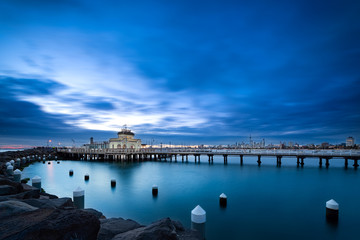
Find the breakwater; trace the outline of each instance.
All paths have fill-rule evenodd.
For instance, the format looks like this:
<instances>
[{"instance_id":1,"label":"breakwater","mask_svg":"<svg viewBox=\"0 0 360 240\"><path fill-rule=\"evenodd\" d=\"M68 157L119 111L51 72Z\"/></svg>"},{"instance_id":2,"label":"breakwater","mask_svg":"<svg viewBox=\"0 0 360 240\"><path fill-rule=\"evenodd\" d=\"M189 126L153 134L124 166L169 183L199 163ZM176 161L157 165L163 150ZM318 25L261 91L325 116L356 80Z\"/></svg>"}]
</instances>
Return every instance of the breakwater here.
<instances>
[{"instance_id":1,"label":"breakwater","mask_svg":"<svg viewBox=\"0 0 360 240\"><path fill-rule=\"evenodd\" d=\"M162 219L145 226L131 220L125 220L121 218L115 218L105 219L102 213L93 209L77 209L74 204L71 198L58 198L57 196L45 193L40 189L24 183L15 182L13 174L8 171L8 160L14 157L21 159L25 158L18 167L21 168L36 161L51 160L55 158L54 153L51 149L35 149L38 154L25 156L28 152L34 153L32 149L26 152L13 152L3 153L1 157L0 168L0 239L100 239L104 240L111 239L192 239L198 239L198 234L194 231L185 229L180 222L174 221L168 218ZM9 164L15 165L16 159L14 161ZM35 155L41 155L40 159Z\"/></svg>"}]
</instances>

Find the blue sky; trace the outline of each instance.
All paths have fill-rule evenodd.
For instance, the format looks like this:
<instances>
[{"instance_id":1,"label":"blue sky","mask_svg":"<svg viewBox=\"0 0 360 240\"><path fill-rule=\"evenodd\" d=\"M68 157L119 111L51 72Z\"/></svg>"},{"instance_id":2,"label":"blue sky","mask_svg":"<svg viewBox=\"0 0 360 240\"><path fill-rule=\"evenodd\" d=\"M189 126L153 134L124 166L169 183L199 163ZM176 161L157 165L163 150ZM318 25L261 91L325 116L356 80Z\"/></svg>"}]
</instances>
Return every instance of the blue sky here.
<instances>
[{"instance_id":1,"label":"blue sky","mask_svg":"<svg viewBox=\"0 0 360 240\"><path fill-rule=\"evenodd\" d=\"M114 137L119 129L125 124L147 143L152 141L179 144L199 144L230 143L246 141L251 134L256 141L265 138L267 142L291 141L300 143L343 142L349 136L360 137L360 13L360 1L154 1L24 0L2 0L0 4L0 144L17 144L44 145L48 139L70 145L73 139L78 143L85 143L91 135L98 141Z\"/></svg>"}]
</instances>

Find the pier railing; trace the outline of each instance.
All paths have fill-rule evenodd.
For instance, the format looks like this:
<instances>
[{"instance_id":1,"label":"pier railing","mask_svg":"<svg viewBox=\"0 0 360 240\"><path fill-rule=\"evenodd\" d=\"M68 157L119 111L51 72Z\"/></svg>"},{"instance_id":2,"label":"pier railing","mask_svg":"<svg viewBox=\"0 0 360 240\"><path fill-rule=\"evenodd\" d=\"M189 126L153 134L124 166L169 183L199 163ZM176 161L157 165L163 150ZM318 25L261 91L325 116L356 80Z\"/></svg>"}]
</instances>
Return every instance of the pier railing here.
<instances>
[{"instance_id":1,"label":"pier railing","mask_svg":"<svg viewBox=\"0 0 360 240\"><path fill-rule=\"evenodd\" d=\"M75 148L69 148L65 149L58 149L59 152L71 153L84 154L110 154L108 155L117 154L170 154L177 155L186 154L191 155L195 154L199 155L250 155L273 156L308 156L308 157L312 156L317 157L321 156L338 157L344 157L349 156L356 157L360 157L360 150L349 150L345 149L337 150L322 150L286 149L201 149L179 148L155 148L127 149L97 149Z\"/></svg>"}]
</instances>

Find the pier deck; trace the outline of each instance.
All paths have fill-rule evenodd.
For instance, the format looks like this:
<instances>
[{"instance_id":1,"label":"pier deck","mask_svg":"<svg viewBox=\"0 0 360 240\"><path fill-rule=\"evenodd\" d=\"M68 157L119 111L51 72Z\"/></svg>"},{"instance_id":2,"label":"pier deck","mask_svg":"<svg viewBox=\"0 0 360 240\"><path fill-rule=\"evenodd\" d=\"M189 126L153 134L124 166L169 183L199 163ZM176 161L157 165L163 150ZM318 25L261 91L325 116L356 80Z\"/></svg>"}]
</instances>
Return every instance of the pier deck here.
<instances>
[{"instance_id":1,"label":"pier deck","mask_svg":"<svg viewBox=\"0 0 360 240\"><path fill-rule=\"evenodd\" d=\"M360 158L360 150L305 150L301 149L297 150L277 149L201 149L179 148L153 148L131 149L96 149L74 148L68 148L64 149L58 149L57 152L67 158L73 159L92 160L131 161L168 160L173 161L173 157L176 162L180 156L182 162L189 161L189 156L194 156L195 163L200 161L201 156L208 156L208 163L213 163L213 157L217 155L223 156L225 165L228 161L228 156L239 156L240 164L243 164L244 157L249 156L256 156L258 165L261 166L261 157L271 156L276 157L276 165L281 167L282 157L295 157L298 166L303 166L305 158L319 158L319 166L322 167L323 159L325 162L325 166L328 168L330 159L339 158L344 160L344 164L347 169L348 165L348 161L352 159L354 168L359 167L358 162Z\"/></svg>"}]
</instances>

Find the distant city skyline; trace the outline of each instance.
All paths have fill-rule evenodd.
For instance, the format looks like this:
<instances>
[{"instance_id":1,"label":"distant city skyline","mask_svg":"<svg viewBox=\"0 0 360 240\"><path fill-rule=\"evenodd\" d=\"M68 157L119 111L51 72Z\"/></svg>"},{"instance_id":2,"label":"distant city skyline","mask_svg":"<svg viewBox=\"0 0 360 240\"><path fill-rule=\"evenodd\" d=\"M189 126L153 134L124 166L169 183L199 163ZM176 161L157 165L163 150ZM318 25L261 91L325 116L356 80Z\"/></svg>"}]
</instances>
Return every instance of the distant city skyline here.
<instances>
[{"instance_id":1,"label":"distant city skyline","mask_svg":"<svg viewBox=\"0 0 360 240\"><path fill-rule=\"evenodd\" d=\"M248 140L250 135L257 139L265 139L267 143L291 142L303 144L328 142L334 144L345 143L349 135L355 138L355 144L360 137L360 109L358 105L360 98L360 1L279 1L275 3L263 0L252 2L224 1L197 2L191 1L89 1L83 0L49 1L4 0L0 2L0 134L0 146L10 145L45 146L50 138L55 145L85 144L91 136L96 141L103 141L115 136L125 123L145 142L171 142L175 144L231 144Z\"/></svg>"}]
</instances>

